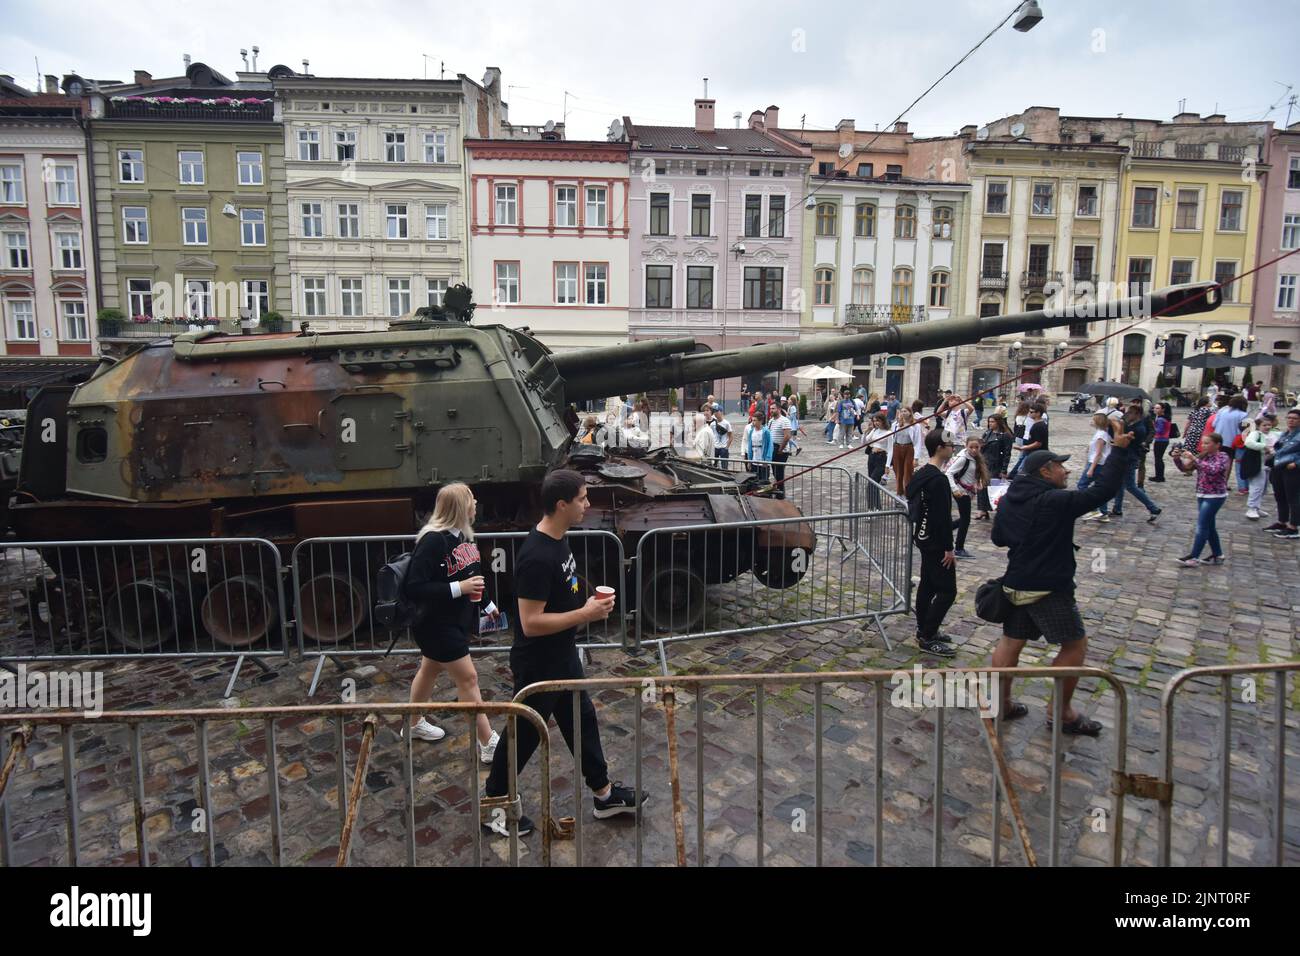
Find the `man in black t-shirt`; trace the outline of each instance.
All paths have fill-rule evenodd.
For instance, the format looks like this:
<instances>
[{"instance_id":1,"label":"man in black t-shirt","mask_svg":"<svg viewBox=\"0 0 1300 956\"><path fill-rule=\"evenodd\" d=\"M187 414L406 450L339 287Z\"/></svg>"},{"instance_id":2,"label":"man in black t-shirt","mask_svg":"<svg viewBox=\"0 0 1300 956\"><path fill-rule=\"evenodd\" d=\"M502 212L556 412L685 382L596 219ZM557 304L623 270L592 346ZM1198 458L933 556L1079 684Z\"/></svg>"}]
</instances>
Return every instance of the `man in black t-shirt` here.
<instances>
[{"instance_id":1,"label":"man in black t-shirt","mask_svg":"<svg viewBox=\"0 0 1300 956\"><path fill-rule=\"evenodd\" d=\"M1030 409L1023 443L1020 448L1020 455L1008 477L1014 479L1028 455L1034 451L1041 450L1049 450L1048 441L1048 424L1045 418L1046 408L1045 404L1035 403Z\"/></svg>"},{"instance_id":2,"label":"man in black t-shirt","mask_svg":"<svg viewBox=\"0 0 1300 956\"><path fill-rule=\"evenodd\" d=\"M518 608L518 625L510 656L515 695L528 685L542 681L582 679L584 674L576 645L577 627L609 618L615 598L583 597L575 559L564 538L568 531L581 523L589 504L583 475L563 469L547 474L541 489L543 518L529 534L517 554L514 577ZM586 692L580 694L582 774L593 792L595 817L601 819L637 811L636 791L609 780L593 704ZM575 743L571 692L533 694L524 701L547 722L553 714L571 754ZM497 747L485 789L487 797L507 796L509 773L509 737ZM539 744L538 732L530 722L518 719L517 772L521 771ZM482 824L487 831L503 836L509 835L504 818ZM518 834L532 832L532 821L521 815ZM648 795L642 790L639 801L644 804Z\"/></svg>"}]
</instances>

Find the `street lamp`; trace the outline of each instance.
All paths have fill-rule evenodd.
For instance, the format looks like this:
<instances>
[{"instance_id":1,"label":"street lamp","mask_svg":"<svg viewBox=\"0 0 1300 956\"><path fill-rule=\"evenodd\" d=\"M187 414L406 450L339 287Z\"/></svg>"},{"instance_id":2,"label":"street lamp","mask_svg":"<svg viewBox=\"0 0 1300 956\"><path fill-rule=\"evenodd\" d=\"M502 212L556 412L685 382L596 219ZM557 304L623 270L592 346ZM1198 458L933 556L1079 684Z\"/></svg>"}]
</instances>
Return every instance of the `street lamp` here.
<instances>
[{"instance_id":1,"label":"street lamp","mask_svg":"<svg viewBox=\"0 0 1300 956\"><path fill-rule=\"evenodd\" d=\"M1157 335L1153 341L1153 350L1152 355L1157 356L1167 343L1167 337Z\"/></svg>"},{"instance_id":2,"label":"street lamp","mask_svg":"<svg viewBox=\"0 0 1300 956\"><path fill-rule=\"evenodd\" d=\"M1238 343L1241 351L1248 351L1253 347L1256 340L1256 336L1252 334L1242 339Z\"/></svg>"},{"instance_id":3,"label":"street lamp","mask_svg":"<svg viewBox=\"0 0 1300 956\"><path fill-rule=\"evenodd\" d=\"M1015 15L1014 29L1020 32L1028 32L1043 19L1043 14L1036 0L1025 0L1018 9Z\"/></svg>"}]
</instances>

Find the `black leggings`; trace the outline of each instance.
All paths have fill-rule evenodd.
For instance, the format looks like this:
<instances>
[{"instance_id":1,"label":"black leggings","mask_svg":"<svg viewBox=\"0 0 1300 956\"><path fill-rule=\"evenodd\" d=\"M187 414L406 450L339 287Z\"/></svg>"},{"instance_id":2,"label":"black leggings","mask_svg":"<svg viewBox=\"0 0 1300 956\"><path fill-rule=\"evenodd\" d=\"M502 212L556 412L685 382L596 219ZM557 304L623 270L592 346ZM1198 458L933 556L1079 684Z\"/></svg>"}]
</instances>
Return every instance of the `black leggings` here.
<instances>
[{"instance_id":1,"label":"black leggings","mask_svg":"<svg viewBox=\"0 0 1300 956\"><path fill-rule=\"evenodd\" d=\"M1300 468L1292 468L1285 466L1272 468L1270 479L1273 489L1278 511L1277 520L1294 527L1300 524Z\"/></svg>"},{"instance_id":2,"label":"black leggings","mask_svg":"<svg viewBox=\"0 0 1300 956\"><path fill-rule=\"evenodd\" d=\"M1154 457L1154 480L1161 481L1165 480L1164 469L1164 457L1168 448L1169 443L1166 441L1157 441L1153 443Z\"/></svg>"},{"instance_id":3,"label":"black leggings","mask_svg":"<svg viewBox=\"0 0 1300 956\"><path fill-rule=\"evenodd\" d=\"M959 517L956 532L955 549L960 550L964 549L965 540L970 526L972 513L971 497L967 495L955 496Z\"/></svg>"},{"instance_id":4,"label":"black leggings","mask_svg":"<svg viewBox=\"0 0 1300 956\"><path fill-rule=\"evenodd\" d=\"M887 453L882 451L873 451L868 456L868 477L874 482L881 485L886 467ZM868 507L872 510L878 509L881 505L879 490L873 485L868 485Z\"/></svg>"},{"instance_id":5,"label":"black leggings","mask_svg":"<svg viewBox=\"0 0 1300 956\"><path fill-rule=\"evenodd\" d=\"M944 552L935 550L921 550L920 582L916 594L915 608L917 619L919 640L929 640L936 636L948 611L956 599L957 589L955 567L945 568L942 563Z\"/></svg>"}]
</instances>

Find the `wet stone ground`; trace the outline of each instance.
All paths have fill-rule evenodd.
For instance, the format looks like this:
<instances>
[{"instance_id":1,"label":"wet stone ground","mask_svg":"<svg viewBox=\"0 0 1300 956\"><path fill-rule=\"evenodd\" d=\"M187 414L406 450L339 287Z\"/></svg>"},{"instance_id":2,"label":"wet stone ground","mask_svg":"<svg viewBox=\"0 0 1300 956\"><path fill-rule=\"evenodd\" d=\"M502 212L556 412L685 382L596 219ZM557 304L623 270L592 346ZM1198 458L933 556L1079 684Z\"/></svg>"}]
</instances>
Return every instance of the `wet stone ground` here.
<instances>
[{"instance_id":1,"label":"wet stone ground","mask_svg":"<svg viewBox=\"0 0 1300 956\"><path fill-rule=\"evenodd\" d=\"M821 692L822 781L817 800L815 696L810 684L769 688L762 699L762 838L766 864L811 864L816 860L819 810L824 864L927 864L933 859L936 821L945 865L987 865L993 849L992 763L974 710L892 707L888 683L878 728L875 688L862 684L827 683ZM1225 566L1183 569L1174 560L1188 550L1195 520L1194 482L1170 468L1167 483L1146 486L1165 511L1154 526L1131 500L1124 521L1079 523L1078 600L1089 631L1089 663L1113 672L1128 696L1127 770L1156 774L1160 759L1160 695L1171 675L1191 665L1293 661L1300 621L1300 547L1264 534L1244 516L1244 497L1233 494L1218 520L1228 559ZM1269 674L1254 687L1232 682L1228 831L1221 832L1224 752L1221 685L1217 678L1183 686L1175 709L1172 860L1182 865L1216 864L1225 837L1230 864L1272 863L1279 825L1274 809L1276 684ZM143 735L145 819L154 864L205 865L205 838L197 825L207 819L220 865L255 865L273 862L266 736L263 722L230 718L209 727L211 814L201 810L202 779L195 731L191 724L147 724ZM723 685L677 696L678 757L687 861L712 865L751 865L759 851L759 706L753 688ZM231 700L221 700L232 666L222 661L92 661L71 666L104 672L107 710L334 703L354 684L357 701L404 701L416 660L398 657L326 664L315 695L308 697L315 661L272 660L265 671L245 663ZM671 674L892 670L943 663L920 655L909 616L883 618L893 649L861 621L811 625L672 644L664 652ZM336 858L340 827L336 730L332 719L293 717L276 725L284 864L328 865ZM1115 824L1116 695L1101 682L1084 680L1075 699L1107 728L1099 739L1062 738L1058 860L1079 866L1108 863ZM471 800L486 771L472 760L465 721L440 721L449 734L439 743L414 743L414 840L418 864L472 863L476 839ZM120 725L87 723L73 733L81 864L136 864L129 734ZM663 697L638 686L595 694L603 743L614 779L635 782L635 709L641 710L641 784L653 794L639 836L645 864L669 865L675 858ZM16 866L68 862L63 744L57 728L43 727L19 759L4 801L7 861ZM370 760L350 859L355 866L406 862L403 757L396 718L384 718ZM1052 765L1048 683L1034 680L1016 688L1032 713L1004 727L1004 745L1015 789L1040 863L1048 860ZM960 594L945 628L960 645L956 666L987 665L999 631L973 616L973 590L1005 567L1004 554L988 542L989 523L976 522L958 571ZM1288 682L1283 859L1300 863L1300 678ZM585 865L627 865L636 862L637 829L630 819L592 820L590 796L581 784ZM1123 862L1148 866L1156 861L1158 821L1154 799L1124 799ZM592 654L588 675L648 678L662 673L657 649L650 645L638 657L607 649ZM575 767L559 733L553 729L551 774L557 814L573 815ZM740 583L711 592L710 626L775 592ZM1089 433L1085 417L1052 413L1052 448L1079 456ZM483 693L490 700L510 699L510 674L504 657L478 660ZM539 819L540 759L520 775L525 811ZM1024 861L1003 803L1000 860L1013 865ZM840 453L810 429L799 466ZM344 727L348 782L357 760L361 726L355 719ZM484 839L480 849L488 866L506 863L505 841ZM816 493L830 508L849 510L837 480ZM936 722L943 720L942 793L936 798ZM540 863L540 834L522 840L521 863ZM554 844L554 863L575 863L576 841ZM1021 663L1046 663L1046 648L1030 644ZM879 608L879 573L874 571L868 603ZM838 463L864 471L860 450ZM434 696L450 700L454 691L444 677ZM883 843L876 840L878 800Z\"/></svg>"}]
</instances>

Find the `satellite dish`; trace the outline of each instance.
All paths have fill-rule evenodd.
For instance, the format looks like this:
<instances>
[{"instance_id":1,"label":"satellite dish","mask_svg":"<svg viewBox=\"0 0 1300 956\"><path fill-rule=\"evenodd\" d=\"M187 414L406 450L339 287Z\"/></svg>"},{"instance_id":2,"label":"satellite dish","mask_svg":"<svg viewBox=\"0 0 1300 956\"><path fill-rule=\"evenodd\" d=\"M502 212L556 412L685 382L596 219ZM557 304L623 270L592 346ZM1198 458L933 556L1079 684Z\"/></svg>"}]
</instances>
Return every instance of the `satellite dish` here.
<instances>
[{"instance_id":1,"label":"satellite dish","mask_svg":"<svg viewBox=\"0 0 1300 956\"><path fill-rule=\"evenodd\" d=\"M981 127L976 134L976 139L980 141L984 141L988 139L989 135L988 127Z\"/></svg>"},{"instance_id":2,"label":"satellite dish","mask_svg":"<svg viewBox=\"0 0 1300 956\"><path fill-rule=\"evenodd\" d=\"M1023 123L1016 123L1011 125L1010 132L1013 137L1019 137L1023 135L1025 130L1025 127Z\"/></svg>"},{"instance_id":3,"label":"satellite dish","mask_svg":"<svg viewBox=\"0 0 1300 956\"><path fill-rule=\"evenodd\" d=\"M853 154L853 145L850 143L844 143L839 146L838 154L841 159L847 159Z\"/></svg>"},{"instance_id":4,"label":"satellite dish","mask_svg":"<svg viewBox=\"0 0 1300 956\"><path fill-rule=\"evenodd\" d=\"M547 120L544 126L545 132L553 132L556 126L555 122L552 120Z\"/></svg>"},{"instance_id":5,"label":"satellite dish","mask_svg":"<svg viewBox=\"0 0 1300 956\"><path fill-rule=\"evenodd\" d=\"M614 119L609 126L608 135L608 140L612 142L622 141L624 135L624 128L622 122L618 119Z\"/></svg>"}]
</instances>

